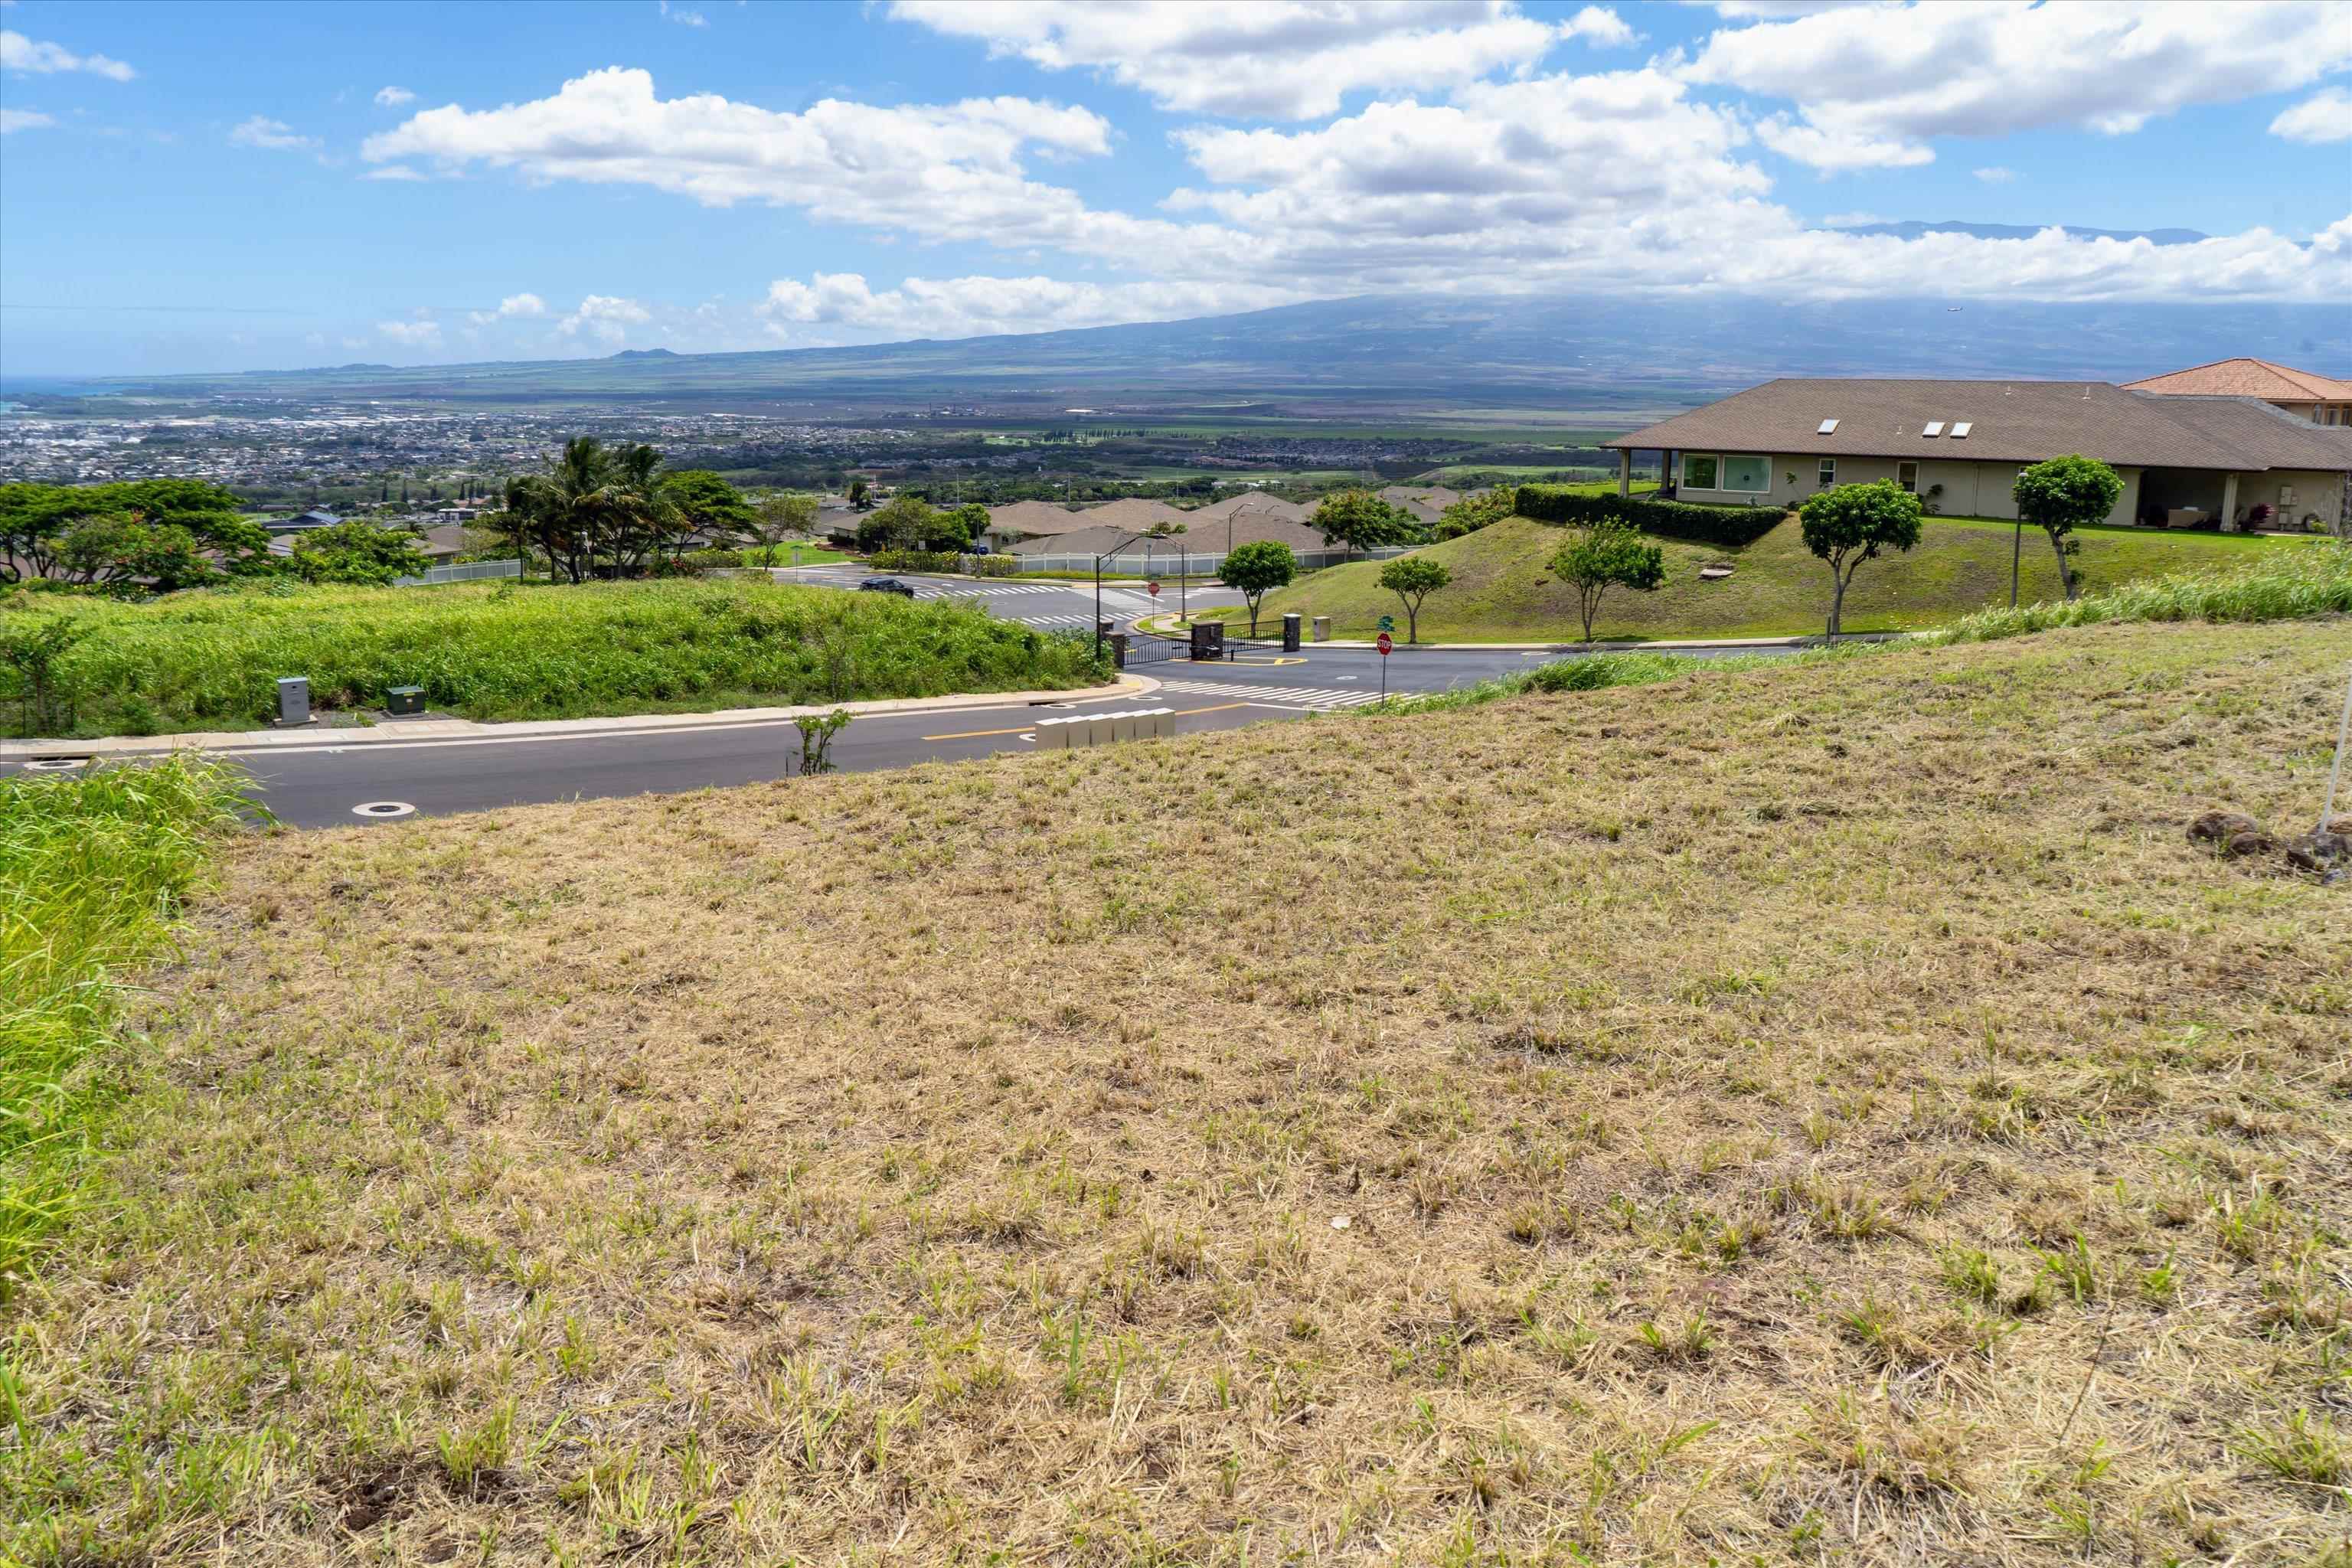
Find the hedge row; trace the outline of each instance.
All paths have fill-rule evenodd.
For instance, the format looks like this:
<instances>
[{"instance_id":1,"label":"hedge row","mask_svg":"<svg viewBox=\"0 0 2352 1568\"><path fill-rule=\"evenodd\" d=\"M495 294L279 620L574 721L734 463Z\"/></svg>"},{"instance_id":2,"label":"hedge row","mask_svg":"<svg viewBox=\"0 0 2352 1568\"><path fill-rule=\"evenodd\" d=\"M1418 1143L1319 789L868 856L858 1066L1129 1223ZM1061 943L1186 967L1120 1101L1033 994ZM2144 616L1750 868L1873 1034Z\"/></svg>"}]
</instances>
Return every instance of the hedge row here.
<instances>
[{"instance_id":1,"label":"hedge row","mask_svg":"<svg viewBox=\"0 0 2352 1568\"><path fill-rule=\"evenodd\" d=\"M1753 543L1782 521L1786 512L1778 507L1722 507L1605 494L1594 495L1566 487L1530 484L1517 487L1516 510L1521 515L1549 523L1582 526L1620 520L1650 533L1729 548Z\"/></svg>"},{"instance_id":2,"label":"hedge row","mask_svg":"<svg viewBox=\"0 0 2352 1568\"><path fill-rule=\"evenodd\" d=\"M867 563L874 570L885 572L933 572L984 577L1009 577L1017 574L1020 563L1013 556L961 554L958 552L902 550L887 550L875 552Z\"/></svg>"}]
</instances>

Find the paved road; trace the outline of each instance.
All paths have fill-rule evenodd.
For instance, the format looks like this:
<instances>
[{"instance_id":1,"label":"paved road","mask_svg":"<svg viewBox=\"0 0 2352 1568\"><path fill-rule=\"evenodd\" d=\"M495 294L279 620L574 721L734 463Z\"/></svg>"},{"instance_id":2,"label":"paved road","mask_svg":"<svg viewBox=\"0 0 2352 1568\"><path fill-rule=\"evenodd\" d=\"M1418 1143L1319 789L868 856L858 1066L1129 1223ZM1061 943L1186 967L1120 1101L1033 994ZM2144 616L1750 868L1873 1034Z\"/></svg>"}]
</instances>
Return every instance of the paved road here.
<instances>
[{"instance_id":1,"label":"paved road","mask_svg":"<svg viewBox=\"0 0 2352 1568\"><path fill-rule=\"evenodd\" d=\"M255 773L260 798L283 822L300 826L339 826L533 803L681 791L762 781L783 775L799 742L790 721L716 723L683 718L677 728L567 738L475 736L332 744L228 753ZM1163 683L1148 705L1174 708L1180 734L1370 705L1381 696L1383 661L1373 650L1309 647L1297 656L1252 650L1221 663L1162 662L1135 668ZM1019 705L858 718L835 739L832 755L844 771L873 770L1033 749L1035 718L1054 711L1147 704L1114 700L1091 704ZM973 595L999 615L1045 628L1091 626L1093 586L914 581L921 597ZM1499 651L1401 651L1385 661L1391 693L1435 691L1476 682L1555 656ZM1153 606L1141 590L1105 588L1104 612L1123 624ZM809 570L808 578L853 588L858 575ZM395 816L357 816L354 807L385 803L409 808Z\"/></svg>"}]
</instances>

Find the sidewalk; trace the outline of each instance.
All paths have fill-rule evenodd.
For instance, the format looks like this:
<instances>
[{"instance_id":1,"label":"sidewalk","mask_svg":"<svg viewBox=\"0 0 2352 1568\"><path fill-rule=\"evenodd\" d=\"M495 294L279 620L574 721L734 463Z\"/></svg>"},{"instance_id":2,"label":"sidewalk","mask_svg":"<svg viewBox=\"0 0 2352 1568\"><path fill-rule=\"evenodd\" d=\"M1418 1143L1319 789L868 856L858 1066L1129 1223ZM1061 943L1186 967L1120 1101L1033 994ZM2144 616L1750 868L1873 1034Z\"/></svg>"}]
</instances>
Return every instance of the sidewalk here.
<instances>
[{"instance_id":1,"label":"sidewalk","mask_svg":"<svg viewBox=\"0 0 2352 1568\"><path fill-rule=\"evenodd\" d=\"M613 716L573 720L483 722L456 719L381 719L371 727L330 727L321 723L299 729L192 732L152 736L0 742L0 765L42 759L160 754L179 751L278 749L290 751L337 749L377 743L496 737L562 739L771 724L841 710L863 717L1110 700L1143 696L1159 689L1160 682L1147 676L1129 675L1108 685L1065 690L961 694L929 699L879 700L831 704L738 709L702 712Z\"/></svg>"}]
</instances>

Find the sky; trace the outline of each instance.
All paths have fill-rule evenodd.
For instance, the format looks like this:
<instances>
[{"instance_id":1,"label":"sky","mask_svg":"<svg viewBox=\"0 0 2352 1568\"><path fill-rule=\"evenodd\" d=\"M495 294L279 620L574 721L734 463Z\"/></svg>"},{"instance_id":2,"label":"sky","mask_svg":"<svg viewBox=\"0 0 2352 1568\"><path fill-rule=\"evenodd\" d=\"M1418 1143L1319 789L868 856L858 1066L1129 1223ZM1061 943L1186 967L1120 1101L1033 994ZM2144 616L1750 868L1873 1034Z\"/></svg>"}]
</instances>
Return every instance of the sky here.
<instances>
[{"instance_id":1,"label":"sky","mask_svg":"<svg viewBox=\"0 0 2352 1568\"><path fill-rule=\"evenodd\" d=\"M904 0L778 5L708 0L308 5L0 0L0 376L133 374L805 347L1175 319L1368 293L1433 294L1731 292L1795 300L1853 296L2327 302L2352 301L2352 0L2206 3L1541 4L1532 0ZM2200 244L1855 235L1856 225L1903 219L2204 232Z\"/></svg>"}]
</instances>

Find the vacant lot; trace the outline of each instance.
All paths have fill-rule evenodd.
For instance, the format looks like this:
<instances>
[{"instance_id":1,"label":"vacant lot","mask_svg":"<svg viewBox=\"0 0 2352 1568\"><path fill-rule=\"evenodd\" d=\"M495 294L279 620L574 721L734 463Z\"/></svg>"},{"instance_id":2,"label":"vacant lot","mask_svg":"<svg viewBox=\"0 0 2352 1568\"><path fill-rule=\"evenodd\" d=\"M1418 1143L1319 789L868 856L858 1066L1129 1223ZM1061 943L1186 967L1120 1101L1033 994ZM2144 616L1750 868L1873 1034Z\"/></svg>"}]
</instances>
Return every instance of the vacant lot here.
<instances>
[{"instance_id":1,"label":"vacant lot","mask_svg":"<svg viewBox=\"0 0 2352 1568\"><path fill-rule=\"evenodd\" d=\"M1827 619L1828 569L1806 550L1793 518L1742 550L1661 540L1669 573L1665 585L1652 595L1612 589L1604 599L1596 636L1621 639L1819 634ZM1574 593L1553 581L1548 564L1569 531L1514 518L1474 534L1428 548L1454 573L1455 583L1430 596L1419 623L1423 640L1570 640L1581 636ZM1845 630L1922 629L2008 598L2012 542L2009 524L1931 518L1915 552L1863 567L1846 601ZM2245 560L2250 552L2303 542L2250 537L2099 529L2084 532L2078 564L2095 589L2201 566ZM1369 637L1381 613L1403 618L1397 597L1378 586L1379 563L1361 563L1313 574L1266 600L1266 612L1334 616L1337 635ZM2062 597L2054 560L2043 535L2030 531L2022 552L2022 600ZM1716 560L1736 567L1729 579L1703 583L1696 570Z\"/></svg>"},{"instance_id":2,"label":"vacant lot","mask_svg":"<svg viewBox=\"0 0 2352 1568\"><path fill-rule=\"evenodd\" d=\"M2110 626L1398 717L1319 721L1202 740L253 841L234 852L180 968L163 973L107 1141L110 1199L18 1304L0 1465L1 1547L38 1562L2159 1563L2318 1562L2351 1524L2343 1384L2352 1344L2352 927L2343 889L2204 855L2181 827L2215 804L2286 822L2315 812L2352 631L2344 620L2264 626Z\"/></svg>"},{"instance_id":3,"label":"vacant lot","mask_svg":"<svg viewBox=\"0 0 2352 1568\"><path fill-rule=\"evenodd\" d=\"M429 588L287 588L183 593L143 605L22 594L0 601L9 612L70 614L90 631L62 666L72 698L72 734L142 733L250 727L272 716L278 677L308 676L318 708L382 709L389 686L421 685L427 705L478 720L546 719L1076 686L1093 680L1090 648L1076 639L1048 637L965 606L737 580L550 586L480 584Z\"/></svg>"}]
</instances>

